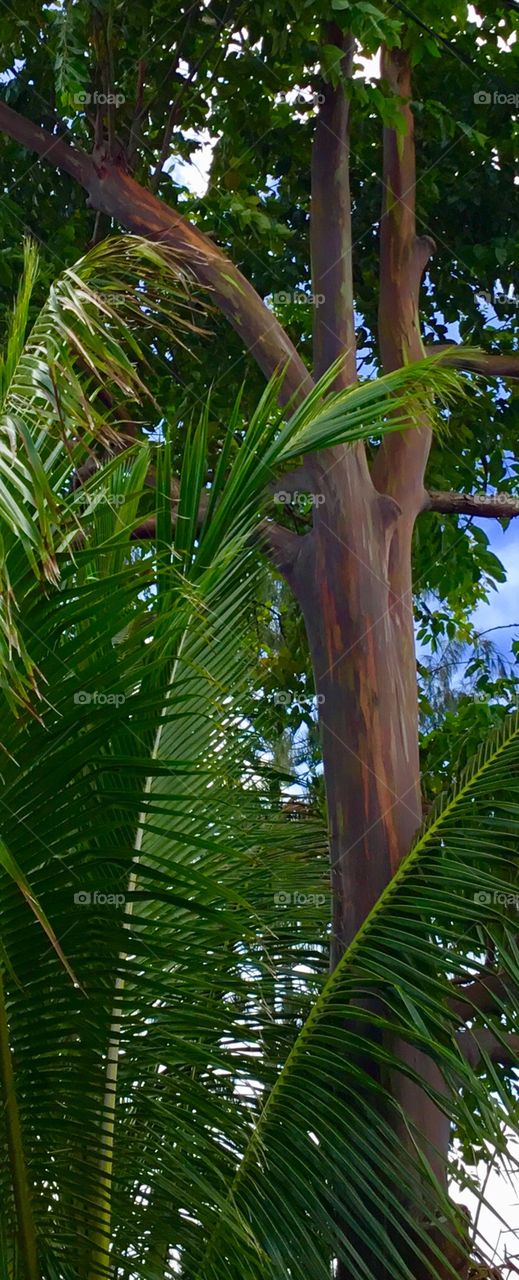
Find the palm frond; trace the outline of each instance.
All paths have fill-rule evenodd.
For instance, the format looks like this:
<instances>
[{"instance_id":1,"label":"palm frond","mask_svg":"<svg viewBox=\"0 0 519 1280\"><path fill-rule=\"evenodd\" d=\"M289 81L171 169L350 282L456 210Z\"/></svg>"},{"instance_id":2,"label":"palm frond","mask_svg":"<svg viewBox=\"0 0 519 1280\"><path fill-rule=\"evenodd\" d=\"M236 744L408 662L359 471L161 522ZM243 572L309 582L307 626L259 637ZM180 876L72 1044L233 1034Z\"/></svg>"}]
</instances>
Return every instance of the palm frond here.
<instances>
[{"instance_id":1,"label":"palm frond","mask_svg":"<svg viewBox=\"0 0 519 1280\"><path fill-rule=\"evenodd\" d=\"M488 1142L504 1153L503 1124L518 1132L519 1114L515 1095L506 1080L517 1057L517 994L519 975L516 910L519 825L519 715L515 715L483 748L450 795L442 799L421 836L362 927L320 995L272 1091L240 1164L225 1212L215 1203L213 1234L198 1275L206 1280L222 1276L328 1278L330 1256L341 1257L355 1275L371 1278L388 1258L394 1279L456 1274L454 1262L469 1251L457 1213L423 1154L423 1142L398 1101L398 1082L409 1082L426 1091L437 1108L474 1148ZM491 948L502 979L500 999L482 1013L475 1004L471 1026L461 1028L455 996L464 989L457 984L487 977L485 956ZM437 1068L430 1079L422 1074L423 1054ZM469 1041L482 1049L476 1056L464 1052ZM246 1257L243 1242L248 1231L250 1239ZM285 1159L290 1151L290 1177Z\"/></svg>"},{"instance_id":2,"label":"palm frond","mask_svg":"<svg viewBox=\"0 0 519 1280\"><path fill-rule=\"evenodd\" d=\"M151 250L147 244L129 237L97 247L74 267L65 271L55 285L26 337L30 301L37 273L37 255L33 246L26 246L25 269L11 318L0 376L0 546L1 550L0 669L10 668L11 697L26 700L35 688L37 675L29 651L21 646L10 554L13 545L19 543L36 577L52 583L57 579L57 553L64 537L71 537L67 513L71 480L90 457L96 441L116 442L118 421L123 409L148 397L141 375L146 353L145 332L167 315L177 339L194 326L188 307L188 282L177 261L168 251ZM162 264L160 304L157 295L157 260ZM110 394L109 412L106 403L107 390ZM20 663L11 661L16 653Z\"/></svg>"},{"instance_id":3,"label":"palm frond","mask_svg":"<svg viewBox=\"0 0 519 1280\"><path fill-rule=\"evenodd\" d=\"M141 549L130 540L147 464L142 452L111 467L111 491L125 503L95 503L95 484L106 484L102 471L89 482L92 502L74 558L60 557L60 586L42 597L26 570L24 621L46 680L42 723L12 718L6 705L1 728L12 754L4 766L2 808L5 835L37 898L43 905L81 986L73 987L39 929L28 935L22 906L6 884L1 934L14 978L6 976L6 1009L17 1070L17 1090L38 1238L46 1275L103 1275L110 1264L149 1276L153 1229L163 1220L165 1187L177 1187L168 1211L185 1223L185 1249L199 1246L181 1212L184 1197L232 1176L238 1133L250 1124L251 1099L262 1095L258 1071L272 1084L274 1065L285 1057L298 1026L294 1013L307 1010L326 961L325 856L320 831L321 859L313 867L308 833L289 831L271 803L251 725L255 691L250 689L249 614L263 569L248 544L249 527L216 542L213 555L189 533L200 502L199 479L204 469L204 434L196 432L187 447L181 484L183 523L176 526L173 544ZM295 904L280 929L274 896L281 871L291 861L300 865L298 884L319 898L302 923ZM192 1092L212 1123L195 1132L189 1101ZM165 1149L162 1116L175 1117L175 1142ZM117 1072L107 1080L106 1048L116 1045ZM308 973L303 985L293 968L303 956ZM236 1078L242 1079L246 1097L235 1107ZM144 1182L152 1188L147 1202L139 1191ZM12 1240L13 1218L7 1213L6 1229Z\"/></svg>"},{"instance_id":4,"label":"palm frond","mask_svg":"<svg viewBox=\"0 0 519 1280\"><path fill-rule=\"evenodd\" d=\"M107 459L75 489L72 482L92 445L111 442L122 400L142 394L140 327L148 314L159 324L161 301L151 306L156 250L118 242L120 249L95 250L52 294L49 322L38 321L15 364L5 394L20 441L41 542L31 554L14 540L15 524L4 521L19 643L41 673L38 719L18 697L1 705L3 839L78 981L74 984L0 859L5 1016L40 1268L45 1280L162 1279L170 1263L188 1279L328 1277L330 1256L341 1252L369 1276L361 1251L371 1230L379 1257L386 1231L373 1210L373 1195L386 1187L388 1216L394 1209L389 1176L397 1167L394 1131L377 1081L367 1086L363 1054L368 1051L383 1071L406 1073L390 1044L394 1031L438 1060L434 999L421 1004L403 966L402 935L426 947L427 974L437 953L457 972L441 911L432 920L419 857L420 910L386 937L387 965L371 970L371 921L351 975L346 962L310 1013L324 982L329 909L324 835L317 823L287 819L271 796L270 769L254 732L254 711L263 689L252 678L250 614L267 569L254 550L273 470L306 451L394 429L406 397L451 396L459 383L429 363L325 401L333 371L285 425L275 405L280 380L268 387L246 431L236 404L212 486L207 490L207 412L187 436L175 511L171 504L172 427L155 451L141 441ZM16 1280L22 1277L11 1161L0 1162L0 1242ZM401 1245L423 1252L428 1234L403 1210L392 1226L391 1255L407 1276ZM134 535L150 505L150 463L155 463L154 540L142 543ZM462 1052L454 1046L437 1064L463 1095ZM287 1143L295 1149L285 1226L280 1218ZM55 560L55 572L40 590L43 541ZM437 1206L437 1188L424 1170L424 1204ZM334 1074L351 1048L351 1065L337 1094ZM107 413L100 394L112 368L114 395ZM108 297L115 282L128 299L128 313ZM479 934L463 954L475 967ZM14 666L7 652L0 676L5 683ZM349 1124L356 1167L348 1166ZM367 1087L366 1120L358 1108ZM64 380L52 376L59 358Z\"/></svg>"},{"instance_id":5,"label":"palm frond","mask_svg":"<svg viewBox=\"0 0 519 1280\"><path fill-rule=\"evenodd\" d=\"M425 406L439 429L443 429L441 420L434 408L435 401L445 410L464 394L462 381L459 375L444 365L442 355L433 355L377 378L368 380L322 399L333 381L341 361L331 367L292 416L275 441L272 460L277 465L290 461L299 456L335 445L366 439L379 434L413 428L418 422Z\"/></svg>"}]
</instances>

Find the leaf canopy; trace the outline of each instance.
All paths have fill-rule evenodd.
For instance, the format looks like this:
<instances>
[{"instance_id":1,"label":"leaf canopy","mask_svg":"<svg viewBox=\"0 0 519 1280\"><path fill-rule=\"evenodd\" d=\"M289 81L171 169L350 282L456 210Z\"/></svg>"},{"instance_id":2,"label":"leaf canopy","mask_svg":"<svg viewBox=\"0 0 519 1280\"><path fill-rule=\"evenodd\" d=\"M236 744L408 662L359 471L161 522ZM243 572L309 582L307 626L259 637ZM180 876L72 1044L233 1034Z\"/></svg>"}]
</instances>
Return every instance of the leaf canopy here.
<instances>
[{"instance_id":1,"label":"leaf canopy","mask_svg":"<svg viewBox=\"0 0 519 1280\"><path fill-rule=\"evenodd\" d=\"M187 1278L329 1276L330 1254L342 1255L366 1277L373 1273L363 1255L368 1238L378 1257L390 1250L397 1276L408 1277L415 1257L426 1258L430 1274L459 1228L429 1170L422 1164L419 1203L411 1195L414 1144L397 1152L383 1082L387 1072L414 1079L412 1057L404 1068L394 1038L431 1057L441 1075L429 1092L466 1140L496 1139L503 1119L516 1123L515 1097L493 1051L472 1068L462 1054L447 980L483 973L487 945L498 955L504 983L497 1013L475 1018L475 1028L502 1040L515 1025L516 941L503 893L514 873L518 725L513 721L431 823L333 978L324 985L329 914L325 841L320 820L289 806L289 777L282 790L254 721L263 692L251 638L251 611L269 572L255 545L268 529L272 475L307 450L394 429L400 397L453 399L458 378L434 360L324 400L333 371L287 422L275 408L277 382L268 388L243 434L238 403L230 417L222 465L207 487L209 406L194 426L171 422L109 457L75 488L62 445L44 452L45 486L58 495L56 574L44 591L6 513L1 516L22 644L30 651L42 683L38 717L8 697L2 701L2 906L0 923L7 1046L0 1059L8 1103L0 1125L1 1246L9 1279L163 1278L167 1266ZM29 399L28 429L44 449L46 416ZM421 1212L447 1215L435 1245L422 1223ZM172 500L177 432L185 433L177 499ZM131 327L118 338L131 376L135 337ZM363 1060L374 1053L381 1080L367 1081ZM352 1050L337 1080L337 1041ZM48 920L75 980L41 926ZM407 1197L396 1205L390 1177L397 1172ZM142 516L153 510L153 538L141 538ZM498 894L485 916L473 894ZM16 1090L7 1090L10 1066Z\"/></svg>"}]
</instances>

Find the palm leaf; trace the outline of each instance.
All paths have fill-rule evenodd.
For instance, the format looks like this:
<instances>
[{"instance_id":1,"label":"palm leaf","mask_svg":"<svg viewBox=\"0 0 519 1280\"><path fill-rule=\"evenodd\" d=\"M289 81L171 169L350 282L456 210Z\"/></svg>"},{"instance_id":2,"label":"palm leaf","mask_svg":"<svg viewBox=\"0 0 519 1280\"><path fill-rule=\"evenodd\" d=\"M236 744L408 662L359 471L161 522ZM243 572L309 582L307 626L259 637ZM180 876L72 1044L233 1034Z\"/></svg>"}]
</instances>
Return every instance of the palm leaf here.
<instances>
[{"instance_id":1,"label":"palm leaf","mask_svg":"<svg viewBox=\"0 0 519 1280\"><path fill-rule=\"evenodd\" d=\"M197 1092L221 1133L248 1121L249 1108L241 1107L233 1121L232 1072L247 1078L264 1038L290 1039L291 960L301 948L301 927L295 919L281 944L272 931L274 870L280 856L282 828L257 785L262 771L242 722L250 702L245 646L251 601L263 570L240 537L226 538L211 560L180 530L169 553L132 550L131 529L119 512L137 508L142 488L142 452L111 475L125 504L93 503L72 562L60 559L60 587L43 597L28 578L24 614L46 682L42 724L11 721L6 707L2 729L15 761L4 769L3 826L35 894L47 910L83 990L71 987L39 931L27 939L18 904L6 885L2 923L4 944L19 985L7 982L7 1014L17 1067L17 1087L39 1242L47 1273L102 1274L107 1268L108 1214L113 1257L134 1256L133 1268L149 1270L149 1219L138 1197L139 1178L147 1177L161 1206L165 1179L179 1179L193 1141L193 1126L186 1109L184 1126L176 1117L176 1145L169 1167L158 1125L166 1065L172 1097L194 1088L191 1072L196 1062L200 1076ZM210 1169L232 1172L229 1154L209 1129L200 1131L198 1184L210 1187ZM116 1095L107 1090L105 1050L116 1039L120 1056ZM200 476L203 439L198 432L185 455L186 476ZM181 482L187 526L199 506L199 488ZM287 994L282 1026L269 1025L273 989ZM95 893L125 896L129 908L124 916L119 903L95 903ZM253 991L245 975L249 950L260 972ZM252 1007L268 988L269 1000L262 1022ZM239 1048L235 1034L241 1020L241 1032L258 1048ZM77 891L93 895L89 908L73 899ZM297 1007L308 1006L311 976L304 996L297 994ZM227 1009L221 998L234 989L234 1000ZM121 1001L121 1033L113 1024ZM116 1106L113 1153L111 1134L113 1102ZM321 912L315 947L326 923ZM60 1078L60 1100L56 1104L55 1077ZM211 1028L207 1008L219 1015Z\"/></svg>"},{"instance_id":2,"label":"palm leaf","mask_svg":"<svg viewBox=\"0 0 519 1280\"><path fill-rule=\"evenodd\" d=\"M187 279L170 251L151 250L146 243L129 237L97 247L74 267L67 270L53 286L27 337L26 333L32 292L37 274L37 256L33 245L26 246L24 272L9 324L5 354L0 367L0 546L1 550L0 668L8 672L12 698L27 699L37 683L30 652L21 645L10 553L19 543L36 577L53 582L57 572L56 556L63 537L71 538L68 514L70 480L91 456L96 441L117 442L118 417L147 395L137 364L144 365L147 331L154 331L165 315L179 337L194 326L187 307ZM161 300L157 298L157 260L162 263ZM106 391L110 392L110 412L106 408ZM12 662L12 654L19 654L20 663Z\"/></svg>"},{"instance_id":3,"label":"palm leaf","mask_svg":"<svg viewBox=\"0 0 519 1280\"><path fill-rule=\"evenodd\" d=\"M186 442L175 520L170 503L171 454L168 439L157 449L156 540L141 546L132 536L147 506L149 451L139 444L106 462L75 492L70 481L84 454L62 449L61 402L52 400L55 437L42 424L47 402L39 390L24 403L27 437L36 449L30 480L42 495L39 458L57 504L51 528L59 581L40 592L31 561L11 542L7 560L19 609L18 631L45 680L39 722L5 702L0 719L0 735L9 748L3 771L2 811L5 840L82 985L73 986L36 920L30 929L14 884L5 878L1 920L9 1043L16 1069L16 1093L41 1272L47 1278L93 1280L109 1274L162 1280L171 1256L191 1279L232 1243L240 1245L244 1276L286 1275L288 1267L271 1203L265 1201L273 1232L249 1217L236 1192L237 1212L229 1213L229 1191L253 1133L254 1160L262 1139L262 1109L284 1063L299 1062L295 1041L322 983L326 963L327 873L322 830L311 823L287 823L271 795L269 773L253 728L255 701L250 616L266 570L252 549L264 515L266 487L274 467L319 445L395 428L399 392L451 394L456 382L426 361L368 393L363 389L324 401L328 378L285 428L275 407L278 383L268 388L240 443L240 406L232 412L221 462L203 515L207 414ZM93 281L86 268L67 282L60 338L93 377L85 343L108 339L122 396L127 396L136 352L133 328L121 335L113 318L84 299ZM329 1227L344 1199L331 1181L327 1216L305 1256L317 1276L338 1236ZM84 439L109 441L115 415L84 407L74 359L70 397L82 402ZM13 1259L18 1232L8 1160L0 1170L4 1248ZM274 894L288 882L317 899L304 914L295 902L280 912ZM305 1177L296 1165L289 1208L291 1241L304 1203ZM148 306L130 301L137 325Z\"/></svg>"},{"instance_id":4,"label":"palm leaf","mask_svg":"<svg viewBox=\"0 0 519 1280\"><path fill-rule=\"evenodd\" d=\"M501 1045L505 1061L510 1062L509 1033L516 1031L519 958L515 917L519 823L519 715L515 715L484 747L452 792L442 800L416 844L360 930L319 997L273 1089L241 1161L225 1212L215 1205L215 1228L199 1273L206 1280L218 1277L329 1277L329 1256L340 1256L354 1274L372 1278L388 1257L395 1280L423 1275L456 1275L451 1249L463 1253L459 1217L421 1154L420 1132L411 1133L407 1151L401 1136L410 1122L383 1085L388 1078L413 1080L475 1145L487 1141L503 1153L503 1121L518 1132L518 1108L499 1063ZM503 993L495 1008L481 1015L475 1007L472 1028L460 1032L454 1005L454 983L485 976L484 954L489 946L497 953ZM434 1084L426 1082L403 1047L423 1053L438 1068ZM482 1053L482 1065L474 1067L463 1053L465 1039L494 1047ZM246 1227L252 1237L246 1257L242 1246ZM290 1151L290 1178L285 1157Z\"/></svg>"}]
</instances>

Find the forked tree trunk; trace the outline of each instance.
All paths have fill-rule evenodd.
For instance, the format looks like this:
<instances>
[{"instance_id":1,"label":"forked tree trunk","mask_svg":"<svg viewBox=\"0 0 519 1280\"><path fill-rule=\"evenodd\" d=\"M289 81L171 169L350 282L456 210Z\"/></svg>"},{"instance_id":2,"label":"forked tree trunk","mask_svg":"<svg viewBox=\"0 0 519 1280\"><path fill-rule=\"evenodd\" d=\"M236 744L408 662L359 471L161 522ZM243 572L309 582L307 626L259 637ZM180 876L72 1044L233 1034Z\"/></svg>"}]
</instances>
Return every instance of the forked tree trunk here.
<instances>
[{"instance_id":1,"label":"forked tree trunk","mask_svg":"<svg viewBox=\"0 0 519 1280\"><path fill-rule=\"evenodd\" d=\"M415 519L426 504L423 480L431 438L426 419L419 430L387 437L370 474L364 447L328 451L305 463L309 488L320 495L311 532L299 540L280 527L272 531L272 546L304 614L318 694L329 824L333 899L333 935L331 963L335 965L406 854L421 819L416 678L411 587L411 543ZM211 241L104 156L89 157L45 133L1 103L0 127L72 175L87 190L91 203L133 231L167 243L184 253L196 278L212 287L214 298L267 374L286 365L285 393L305 395L312 380L281 326L233 265ZM314 292L325 299L315 312L315 372L318 377L340 354L345 358L338 385L347 386L356 379L349 174L349 103L342 89L326 86L317 124L312 161L312 255ZM433 242L416 236L414 209L415 173L412 113L402 104L407 130L405 137L388 128L384 132L384 207L381 225L380 352L386 370L422 356L418 319L418 288ZM447 1125L424 1091L399 1076L394 1081L394 1092L440 1179L444 1181L449 1137ZM397 49L384 56L383 73L400 97L410 98L410 75L406 55ZM334 26L326 34L326 42L343 48L343 72L351 73L353 42ZM423 1079L435 1080L435 1068L423 1055L415 1054L415 1065ZM336 1280L353 1280L341 1266ZM401 1143L409 1142L407 1127L402 1126Z\"/></svg>"},{"instance_id":2,"label":"forked tree trunk","mask_svg":"<svg viewBox=\"0 0 519 1280\"><path fill-rule=\"evenodd\" d=\"M415 518L422 504L423 472L429 445L428 431L408 446L415 432L391 438L410 455L395 469L387 449L377 459L380 476L375 488L363 446L332 450L311 459L305 467L317 495L312 531L303 541L289 579L304 614L320 706L324 769L329 821L334 906L332 964L336 963L396 870L421 820L416 671L411 587L411 541ZM356 381L349 156L350 106L343 88L325 85L316 128L312 160L311 249L314 293L324 300L315 310L314 337L315 374L318 378L339 356L343 361L336 385L345 388ZM386 132L386 180L389 173L397 202L405 187L406 206L396 205L397 237L394 218L382 218L381 327L390 331L390 345L381 341L383 359L389 369L422 355L416 306L423 265L411 275L407 269L408 245L415 245L412 118L408 111L408 139L399 148L392 131ZM343 48L342 73L352 76L353 40L333 25L326 32L326 42ZM396 469L401 484L393 483Z\"/></svg>"},{"instance_id":3,"label":"forked tree trunk","mask_svg":"<svg viewBox=\"0 0 519 1280\"><path fill-rule=\"evenodd\" d=\"M408 851L421 819L417 689L413 615L411 554L414 523L424 504L424 474L432 436L426 418L418 430L387 437L369 473L364 446L331 452L311 461L311 482L317 494L312 531L303 542L289 578L304 615L318 694L329 827L333 903L332 967L336 964ZM356 378L353 322L349 172L349 105L342 89L326 89L315 136L313 165L312 250L315 292L326 297L326 308L316 309L315 349L318 375L342 352L346 354L340 383L350 385ZM417 306L422 275L434 244L415 235L415 162L412 112L406 104L406 137L384 130L384 196L381 229L379 347L387 372L423 355ZM439 1181L445 1185L450 1126L426 1092L399 1073L393 1079L393 1095L407 1118L398 1128L401 1145L412 1150L411 1128ZM410 99L410 71L405 53L384 53L383 73L397 94ZM431 1061L401 1043L391 1046L426 1081L441 1089L439 1074ZM374 1274L386 1280L386 1269L371 1258ZM351 1280L347 1267L338 1263L337 1280ZM334 29L326 38L336 45L345 38ZM345 41L345 57L352 53Z\"/></svg>"}]
</instances>

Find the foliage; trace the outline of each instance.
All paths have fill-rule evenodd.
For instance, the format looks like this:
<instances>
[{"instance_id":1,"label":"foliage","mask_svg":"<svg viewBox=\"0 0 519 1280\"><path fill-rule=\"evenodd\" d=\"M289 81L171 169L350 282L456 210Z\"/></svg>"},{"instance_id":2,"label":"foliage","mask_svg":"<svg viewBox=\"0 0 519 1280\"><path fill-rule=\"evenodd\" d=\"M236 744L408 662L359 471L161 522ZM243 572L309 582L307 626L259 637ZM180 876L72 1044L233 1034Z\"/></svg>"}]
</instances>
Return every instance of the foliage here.
<instances>
[{"instance_id":1,"label":"foliage","mask_svg":"<svg viewBox=\"0 0 519 1280\"><path fill-rule=\"evenodd\" d=\"M0 24L0 48L6 101L47 128L57 128L91 151L97 119L106 137L110 117L125 161L143 184L153 181L162 200L183 212L229 250L259 292L275 307L302 354L310 356L312 316L308 237L310 151L322 74L332 80L339 74L333 41L327 41L321 67L321 20L329 16L340 28L352 29L365 53L375 55L381 40L406 43L412 52L418 163L418 227L437 241L421 298L425 334L431 342L455 337L490 350L513 348L517 332L516 227L512 174L517 143L517 125L509 103L475 101L478 91L506 94L515 89L517 53L513 4L491 0L480 14L464 0L445 6L431 0L416 13L406 5L333 3L328 11L287 0L262 0L251 7L215 0L202 16L184 3L115 5L113 1L67 0L55 10L31 0L21 16L5 8ZM26 228L41 243L41 296L56 272L83 252L91 239L109 231L108 219L89 210L75 183L42 165L28 163L26 152L3 137L0 152L6 193L0 206L0 281L5 305L18 269L22 229ZM504 573L483 532L465 519L430 514L421 520L414 550L415 597L424 644L464 637L471 612ZM352 178L355 306L362 372L377 368L376 327L377 238L374 234L380 211L381 124L399 118L387 87L358 73L348 88L352 98ZM481 382L468 402L453 410L451 434L433 449L428 476L432 488L519 493L514 457L517 434L517 395ZM214 465L225 436L228 408L248 370L242 405L244 427L261 392L260 376L223 318L211 315L208 335L191 341L191 349L202 357L195 367L177 350L174 375L167 338L160 336L151 390L168 416L176 418L205 401L212 383L209 452ZM295 662L284 667L290 686L308 666L294 623L286 637ZM309 302L272 302L273 295L289 298L295 293L307 295ZM206 186L195 166L206 163L209 146L210 172ZM117 104L95 103L94 94L117 95ZM516 667L509 669L509 697L516 696ZM166 163L157 171L164 142Z\"/></svg>"},{"instance_id":2,"label":"foliage","mask_svg":"<svg viewBox=\"0 0 519 1280\"><path fill-rule=\"evenodd\" d=\"M163 1275L169 1251L185 1275L219 1275L234 1264L249 1276L281 1275L284 1266L275 1177L278 1138L272 1147L271 1118L303 1061L306 1087L316 1071L317 1091L309 1105L321 1134L323 1085L335 1109L341 1174L347 1143L365 1142L343 1124L352 1114L347 1098L336 1099L334 1059L319 1040L337 992L341 1037L353 1001L360 1027L351 1034L359 1050L383 1024L422 1046L438 1034L435 1056L475 1098L486 1088L447 1043L447 1028L432 996L447 974L477 970L474 947L489 929L508 973L514 974L505 914L496 908L487 927L474 920L459 955L451 945L454 872L447 858L450 807L419 846L380 913L386 990L391 988L392 930L403 928L431 950L431 985L418 994L398 976L398 1002L387 993L388 1013L359 1014L358 991L368 981L366 969L343 966L316 1004L326 965L327 863L322 822L290 797L253 722L263 692L250 649L251 601L264 597L266 566L255 545L268 528L271 474L315 447L395 429L410 391L417 408L433 391L448 404L459 391L457 376L432 360L324 399L334 369L288 420L275 408L279 382L267 388L243 435L238 401L231 416L220 468L208 487L208 411L186 433L177 499L172 504L175 423L105 458L76 488L63 468L65 446L41 449L41 503L48 492L60 494L52 521L57 571L44 591L22 544L12 537L5 560L18 602L20 635L41 675L37 717L5 697L2 708L2 984L0 1064L4 1089L1 1234L4 1270L14 1279ZM317 1234L308 1253L308 1207L302 1209L297 1165L289 1214L300 1222L300 1245L289 1264L294 1274L327 1275L330 1250L352 1249L335 1222L333 1181L320 1193ZM131 262L142 283L148 246L120 245L97 249L79 271L71 325L115 344L116 314L103 313L91 328L81 272L119 281ZM107 430L122 374L152 294L151 282L123 325L119 363L103 366ZM65 430L74 423L76 475L90 452L77 423L89 413L77 380L77 404L65 397ZM305 1104L290 1119L290 1131L307 1167L309 1196L315 1196ZM45 404L31 402L28 429L37 441L52 435ZM267 1169L274 1204L263 1194L251 1205L241 1183ZM408 876L417 876L421 894L402 925L392 903L409 900ZM452 1117L470 1139L469 1113L453 1090ZM369 940L376 921L365 928L357 953L373 964ZM437 873L445 902L430 924ZM152 502L154 517L152 539L139 534ZM5 544L14 529L11 514L0 512ZM511 771L515 730L501 751ZM500 1105L514 1109L504 1079L499 1086ZM501 867L492 852L491 885L500 884ZM494 1133L495 1109L486 1102L486 1132ZM172 308L178 278L170 262ZM286 1250L294 1241L294 1225L285 1228ZM396 1232L394 1256L404 1255ZM370 1154L379 1161L378 1137ZM363 1081L360 1062L352 1080Z\"/></svg>"},{"instance_id":3,"label":"foliage","mask_svg":"<svg viewBox=\"0 0 519 1280\"><path fill-rule=\"evenodd\" d=\"M200 1276L327 1277L330 1253L346 1260L353 1274L374 1279L377 1263L389 1259L394 1280L422 1274L437 1275L449 1257L452 1276L463 1255L462 1230L457 1210L435 1182L420 1150L419 1135L409 1131L398 1098L398 1080L422 1081L421 1052L439 1068L424 1086L437 1106L463 1132L467 1156L489 1145L502 1152L505 1121L518 1128L517 1093L508 1087L489 1053L483 1050L482 1069L476 1075L462 1054L463 1037L485 1043L488 1034L506 1047L508 1030L516 1028L517 942L516 938L517 812L519 720L516 714L497 735L490 737L450 793L442 798L424 831L321 992L274 1087L238 1169L225 1213L218 1212ZM459 1034L453 1003L453 984L488 975L485 957L490 949L503 975L503 990L494 1013L482 1016L475 1003L471 1029ZM245 1235L252 1225L253 1236L246 1251Z\"/></svg>"},{"instance_id":4,"label":"foliage","mask_svg":"<svg viewBox=\"0 0 519 1280\"><path fill-rule=\"evenodd\" d=\"M354 1098L375 1035L382 1070L403 1075L390 1052L395 1027L414 1051L425 1044L450 1084L446 1108L466 1159L516 1106L507 1073L489 1059L470 1071L462 1061L447 1006L447 979L502 963L512 983L517 944L503 903L476 920L470 875L489 876L489 893L503 889L514 851L516 648L504 666L473 625L473 611L505 577L487 535L471 519L422 515L414 541L414 581L419 640L424 792L428 803L453 784L488 733L502 726L497 750L428 833L317 1005L325 967L327 902L295 906L294 895L325 894L324 799L310 665L300 617L279 578L256 554L273 511L266 490L272 474L311 447L338 439L355 412L374 454L385 420L383 386L321 409L326 383L293 423L280 419L256 369L227 325L204 300L204 323L183 265L161 255L160 287L141 244L138 270L130 241L95 248L111 227L71 181L1 137L0 313L9 332L2 378L6 467L0 468L1 584L0 644L5 840L0 853L5 900L4 981L25 1153L37 1190L35 1214L48 1280L106 1276L108 1235L123 1275L163 1276L167 1246L175 1240L174 1267L221 1280L223 1267L251 1277L326 1276L330 1251L341 1252L360 1276L369 1231L380 1249L387 1220L396 1274L404 1275L431 1243L383 1186L385 1218L368 1218L382 1170L396 1170L382 1098L372 1089L370 1151ZM333 0L329 8L288 0L229 5L65 0L55 8L30 0L18 11L4 6L0 23L2 95L26 116L102 157L108 140L120 163L227 248L310 361L312 313L308 234L315 95L341 75L333 32L322 41L322 19L354 32L365 55L401 42L411 50L418 160L417 223L438 245L421 296L425 337L514 350L517 315L513 170L518 126L509 104L477 102L477 94L515 89L514 5L488 0L482 13L467 3L407 5ZM476 378L459 400L431 365L428 384L448 396L426 476L430 488L517 492L517 395ZM400 123L392 93L358 69L351 86L355 307L362 374L377 373L376 314L382 123ZM30 1238L14 1241L12 1188L4 1168L0 1270L33 1278ZM336 1017L353 1052L342 1090L330 1096ZM348 1180L360 1238L347 1237L334 1200L338 1178ZM31 249L14 321L9 319L26 231L41 246L39 275ZM406 963L402 937L429 959L420 988ZM349 1002L374 986L381 1001L350 1023ZM73 903L74 891L125 896L126 902ZM286 1148L293 1143L295 1169L284 1223ZM205 163L210 150L210 172L193 193L191 161ZM91 245L95 253L64 276L47 301L52 281ZM424 1171L423 1205L430 1220L437 1192ZM286 526L302 530L305 505L282 515ZM515 995L509 990L501 1026L513 1031ZM133 442L115 455L113 428ZM0 1055L6 1093L8 1065L0 1024ZM324 1153L331 1172L325 1185L316 1170ZM18 1141L12 1114L4 1116L12 1144ZM16 1184L24 1219L23 1168ZM450 1246L460 1228L450 1216ZM499 1011L489 1021L499 1038Z\"/></svg>"}]
</instances>

